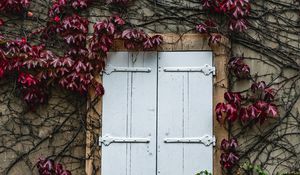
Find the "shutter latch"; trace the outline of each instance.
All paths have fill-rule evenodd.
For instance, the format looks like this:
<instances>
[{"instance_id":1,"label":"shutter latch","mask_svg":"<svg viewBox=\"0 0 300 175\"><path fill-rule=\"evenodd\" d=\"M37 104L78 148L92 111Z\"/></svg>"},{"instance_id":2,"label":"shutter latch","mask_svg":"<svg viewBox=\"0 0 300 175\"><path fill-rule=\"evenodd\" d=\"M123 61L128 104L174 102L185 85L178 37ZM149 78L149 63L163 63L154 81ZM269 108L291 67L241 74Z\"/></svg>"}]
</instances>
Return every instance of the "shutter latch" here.
<instances>
[{"instance_id":1,"label":"shutter latch","mask_svg":"<svg viewBox=\"0 0 300 175\"><path fill-rule=\"evenodd\" d=\"M105 146L109 146L112 143L149 143L150 141L150 139L148 138L135 138L119 137L113 137L109 135L105 135L105 136L101 138L100 136L100 145L102 142Z\"/></svg>"},{"instance_id":2,"label":"shutter latch","mask_svg":"<svg viewBox=\"0 0 300 175\"><path fill-rule=\"evenodd\" d=\"M205 135L201 137L181 138L165 138L164 141L166 143L200 143L205 145L206 146L210 146L212 144L214 147L216 140L215 136L214 136Z\"/></svg>"}]
</instances>

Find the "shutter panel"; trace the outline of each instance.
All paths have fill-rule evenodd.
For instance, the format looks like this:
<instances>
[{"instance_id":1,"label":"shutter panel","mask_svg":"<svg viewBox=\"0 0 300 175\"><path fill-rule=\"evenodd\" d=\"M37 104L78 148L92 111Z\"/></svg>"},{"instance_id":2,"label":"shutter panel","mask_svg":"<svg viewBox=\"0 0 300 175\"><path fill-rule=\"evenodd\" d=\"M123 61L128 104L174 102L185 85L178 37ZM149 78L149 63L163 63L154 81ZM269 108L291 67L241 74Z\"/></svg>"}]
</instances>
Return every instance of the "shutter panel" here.
<instances>
[{"instance_id":1,"label":"shutter panel","mask_svg":"<svg viewBox=\"0 0 300 175\"><path fill-rule=\"evenodd\" d=\"M162 52L158 54L158 132L157 174L166 175L193 175L202 170L207 170L212 171L213 145L211 143L212 138L208 138L213 135L212 130L213 122L212 111L212 89L213 91L212 77L212 52ZM206 135L208 136L207 141L209 146L201 143L194 143Z\"/></svg>"},{"instance_id":2,"label":"shutter panel","mask_svg":"<svg viewBox=\"0 0 300 175\"><path fill-rule=\"evenodd\" d=\"M102 140L102 175L154 175L156 170L156 111L157 79L157 52L141 52L137 53L119 52L114 52L109 54L108 61L108 68L103 75L103 83L106 91L103 97L103 104L102 137L100 141Z\"/></svg>"}]
</instances>

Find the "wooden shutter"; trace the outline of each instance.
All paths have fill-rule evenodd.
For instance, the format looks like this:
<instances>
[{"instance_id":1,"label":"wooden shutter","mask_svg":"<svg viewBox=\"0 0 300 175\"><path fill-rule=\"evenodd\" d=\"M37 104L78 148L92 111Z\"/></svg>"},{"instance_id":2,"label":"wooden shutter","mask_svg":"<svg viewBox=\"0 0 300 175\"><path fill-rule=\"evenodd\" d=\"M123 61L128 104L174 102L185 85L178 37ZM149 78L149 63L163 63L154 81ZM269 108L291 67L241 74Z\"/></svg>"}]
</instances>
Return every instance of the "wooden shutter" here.
<instances>
[{"instance_id":1,"label":"wooden shutter","mask_svg":"<svg viewBox=\"0 0 300 175\"><path fill-rule=\"evenodd\" d=\"M212 128L213 124L212 109L213 88L212 81L213 72L212 63L212 52L160 52L158 56L158 125L157 174L164 175L194 175L201 170L207 170L212 171L213 145L212 146L213 137ZM207 145L196 141L201 139L208 141Z\"/></svg>"},{"instance_id":2,"label":"wooden shutter","mask_svg":"<svg viewBox=\"0 0 300 175\"><path fill-rule=\"evenodd\" d=\"M212 52L206 52L154 52L134 53L122 52L110 53L107 67L103 77L103 81L106 92L103 98L103 107L102 136L101 140L102 150L102 175L193 175L202 170L207 170L212 171L213 146L214 140L212 129L212 107L213 89L212 78L214 71L212 64Z\"/></svg>"},{"instance_id":3,"label":"wooden shutter","mask_svg":"<svg viewBox=\"0 0 300 175\"><path fill-rule=\"evenodd\" d=\"M157 52L142 52L138 53L118 52L109 54L108 66L106 71L103 75L103 81L106 92L103 98L103 106L102 137L100 141L102 144L102 175L154 175L156 170L156 107L157 85Z\"/></svg>"}]
</instances>

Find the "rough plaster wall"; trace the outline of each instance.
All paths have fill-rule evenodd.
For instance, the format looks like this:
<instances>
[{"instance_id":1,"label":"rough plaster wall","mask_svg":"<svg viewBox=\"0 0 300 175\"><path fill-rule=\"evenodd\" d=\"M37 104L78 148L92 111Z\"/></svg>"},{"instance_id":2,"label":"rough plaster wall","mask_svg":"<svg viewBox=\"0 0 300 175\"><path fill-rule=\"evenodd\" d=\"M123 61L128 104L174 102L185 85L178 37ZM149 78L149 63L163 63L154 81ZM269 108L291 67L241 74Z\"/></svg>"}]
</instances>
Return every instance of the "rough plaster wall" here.
<instances>
[{"instance_id":1,"label":"rough plaster wall","mask_svg":"<svg viewBox=\"0 0 300 175\"><path fill-rule=\"evenodd\" d=\"M250 160L254 162L258 165L263 162L265 162L267 156L276 157L278 158L278 160L268 160L269 165L265 167L270 174L281 173L286 173L291 171L289 170L285 170L284 164L277 167L280 159L285 160L289 156L288 149L294 149L294 151L299 153L300 149L300 139L296 134L291 136L286 136L285 138L291 145L286 145L286 149L280 149L273 147L269 145L261 152L257 152L253 151L253 153L249 155ZM275 83L284 80L281 78L274 80L278 75L280 71L278 68L275 68L259 60L266 60L264 56L242 46L234 43L233 48L233 55L244 55L247 57L260 59L258 60L252 59L251 60L246 60L247 64L250 66L252 74L263 75L269 74L273 76L264 76L257 79L259 81L265 81L266 83L275 82ZM250 145L247 145L247 142L253 141L253 139L257 139L257 136L260 135L261 131L266 131L273 127L272 126L273 121L268 121L260 126L248 129L244 136L239 138L239 142L245 150L250 149ZM274 134L274 140L270 137L267 139L272 140L273 143L277 142L275 132L279 135L283 135L289 133L299 133L300 129L296 126L300 124L299 123L298 118L291 118L280 127L276 128L276 130L273 130ZM290 92L291 83L287 83L278 93L277 104L281 105L285 105L292 102L288 101ZM233 86L233 91L243 91L248 90L251 85L250 81L240 81ZM299 166L300 157L298 155L297 158L292 158L288 161L283 162L287 167L291 167L292 164L296 167L300 167ZM296 116L300 113L300 101L299 98L291 112ZM282 73L288 78L298 73L297 72L287 69ZM300 93L300 80L294 86L296 91L291 93L295 95ZM278 109L281 111L279 117L284 115L287 109L283 107ZM286 125L296 125L294 126L290 126L288 130ZM274 88L278 88L278 86L274 86ZM254 160L254 158L258 158L258 160ZM273 164L273 161L278 162ZM293 145L293 147L289 146Z\"/></svg>"},{"instance_id":2,"label":"rough plaster wall","mask_svg":"<svg viewBox=\"0 0 300 175\"><path fill-rule=\"evenodd\" d=\"M284 164L288 167L295 166L295 168L299 166L300 157L299 156L289 159L289 161L282 162L282 165L278 166L280 159L285 160L287 156L291 156L287 150L292 149L294 151L299 153L300 149L300 139L297 135L285 136L286 141L290 143L290 145L287 144L285 149L280 149L273 147L269 145L261 152L252 151L254 152L249 155L250 160L254 162L258 165L263 162L265 162L267 156L273 157L277 157L279 160L268 160L269 165L268 165L263 168L267 169L270 174L281 173L286 173L291 171L285 169ZM258 81L264 81L268 83L272 82L277 75L278 77L279 70L270 66L262 61L252 59L245 62L250 66L252 74L263 75L268 74L272 74L272 76L267 76L259 78L258 77ZM244 150L253 149L246 143L253 141L253 139L257 139L257 136L261 134L261 131L266 131L272 128L273 121L268 121L262 125L248 129L243 137L239 137L239 142L242 146ZM300 129L296 126L300 124L299 123L298 118L294 118L290 117L289 121L284 122L283 126L277 128L273 130L274 134L274 138L270 137L268 139L275 143L278 135L282 135L290 133L299 133ZM249 49L242 47L244 46L233 44L233 54L238 55L244 54L246 57L257 58L264 60L265 58ZM284 88L288 88L279 91L277 100L277 104L282 105L287 104L292 102L288 100L288 95L283 94L290 94L291 83L287 83ZM250 81L240 81L233 86L233 91L241 91L248 90L251 85ZM291 112L296 116L300 113L300 101L299 98ZM286 77L290 77L298 73L290 70L285 70L284 73ZM295 85L296 92L291 93L293 94L300 94L300 80ZM279 117L284 115L287 109L283 107L278 109L281 111ZM286 125L296 125L294 126L289 126L288 130ZM283 79L276 79L274 82L282 80ZM253 160L256 158L259 160ZM300 172L297 169L296 172ZM293 145L293 147L289 146Z\"/></svg>"},{"instance_id":3,"label":"rough plaster wall","mask_svg":"<svg viewBox=\"0 0 300 175\"><path fill-rule=\"evenodd\" d=\"M79 161L75 159L84 157L85 139L84 131L82 127L82 122L85 118L84 114L79 112L78 109L83 107L85 103L85 99L75 98L69 93L64 93L58 89L52 89L52 95L47 105L40 107L35 111L29 112L25 108L19 97L13 93L14 83L1 81L0 96L0 144L6 146L6 148L0 146L0 174L4 174L15 175L19 174L26 175L37 174L35 165L37 162L39 157L58 156L62 156L57 160L64 162L67 168L74 171L74 174L83 174L84 161ZM8 174L5 172L9 166L15 164ZM71 144L69 148L65 149L65 148L69 143ZM70 143L73 140L74 142Z\"/></svg>"},{"instance_id":4,"label":"rough plaster wall","mask_svg":"<svg viewBox=\"0 0 300 175\"><path fill-rule=\"evenodd\" d=\"M201 7L200 3L196 1L174 0L133 0L133 3L130 4L125 13L126 22L130 23L134 27L138 27L143 29L148 32L157 33L183 33L195 30L195 25L203 19L202 14L198 12ZM101 19L109 17L113 13L109 12L115 10L106 6L103 7L103 3L97 1L89 10L90 21L93 22L97 21Z\"/></svg>"},{"instance_id":5,"label":"rough plaster wall","mask_svg":"<svg viewBox=\"0 0 300 175\"><path fill-rule=\"evenodd\" d=\"M39 158L51 158L58 162L62 162L67 169L71 170L74 175L81 175L85 174L85 134L86 98L63 90L56 87L51 89L51 93L48 103L39 107L33 111L27 109L25 104L21 100L20 95L16 90L16 83L9 79L8 81L1 80L0 83L0 175L38 175L36 164ZM48 1L32 0L29 11L33 12L33 18L29 18L25 21L21 20L15 20L19 16L8 15L14 19L13 22L8 22L8 26L4 30L10 37L14 39L24 35L39 26L44 26L47 18L49 3ZM46 42L50 46L56 51L63 46L56 43ZM2 19L6 20L6 16L1 16Z\"/></svg>"},{"instance_id":6,"label":"rough plaster wall","mask_svg":"<svg viewBox=\"0 0 300 175\"><path fill-rule=\"evenodd\" d=\"M284 12L279 15L274 13L270 13L263 18L270 23L262 23L255 20L251 20L252 26L262 26L261 28L271 34L270 36L256 32L250 28L247 33L253 38L269 48L268 54L262 54L258 48L250 48L238 42L238 40L233 39L232 50L232 55L237 56L243 55L247 57L246 61L250 66L252 75L258 75L258 81L264 81L267 83L279 83L278 87L275 84L274 88L280 88L278 92L277 104L282 105L279 117L283 117L288 109L284 108L293 102L290 99L290 95L296 95L300 93L300 81L290 82L282 86L281 82L299 74L299 71L291 69L287 67L280 67L281 65L270 62L270 59L277 59L281 60L287 58L272 53L272 50L278 50L285 51L289 57L293 58L298 65L300 62L299 54L300 42L300 37L298 33L291 28L286 27L288 23L299 22L299 14L296 12ZM298 100L293 107L291 117L283 121L282 125L271 131L274 133L265 140L266 144L260 146L265 148L254 151L247 157L256 164L259 165L266 162L263 168L265 168L270 174L283 173L287 173L291 172L291 167L295 168L293 172L299 173L299 164L300 140L297 133L299 133L299 120L296 116L300 113L300 100ZM274 121L270 121L262 125L249 129L243 137L239 138L240 143L245 150L250 149L250 145L247 144L263 131L266 131L270 129ZM247 90L251 84L247 81L241 81L234 85L233 90L236 91ZM275 5L266 3L263 1L259 1L262 6L267 9L271 9L275 7ZM289 21L283 21L281 17L287 17ZM272 34L274 30L281 31L274 35ZM276 143L284 145L281 149ZM293 155L289 151L297 153ZM286 30L282 31L281 27L282 27ZM271 23L274 25L265 25ZM268 141L273 143L267 144ZM292 2L287 0L284 2ZM278 136L282 136L282 138L278 138Z\"/></svg>"}]
</instances>

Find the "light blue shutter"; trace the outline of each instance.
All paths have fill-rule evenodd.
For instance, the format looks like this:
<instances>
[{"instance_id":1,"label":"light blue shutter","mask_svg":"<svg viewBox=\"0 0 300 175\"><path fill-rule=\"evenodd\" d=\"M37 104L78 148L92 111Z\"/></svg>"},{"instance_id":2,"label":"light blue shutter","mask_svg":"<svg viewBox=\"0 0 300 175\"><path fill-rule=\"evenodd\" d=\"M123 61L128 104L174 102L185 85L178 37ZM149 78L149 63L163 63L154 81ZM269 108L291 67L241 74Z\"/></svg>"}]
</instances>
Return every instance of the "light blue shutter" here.
<instances>
[{"instance_id":1,"label":"light blue shutter","mask_svg":"<svg viewBox=\"0 0 300 175\"><path fill-rule=\"evenodd\" d=\"M212 130L212 101L213 89L212 78L214 71L212 64L212 52L160 52L157 59L157 52L127 53L129 52L115 52L110 54L107 67L103 77L103 81L106 92L103 98L103 111L101 147L102 151L102 175L193 175L202 170L207 170L212 171L213 145L214 140Z\"/></svg>"},{"instance_id":2,"label":"light blue shutter","mask_svg":"<svg viewBox=\"0 0 300 175\"><path fill-rule=\"evenodd\" d=\"M102 138L100 139L102 152L102 175L154 175L156 170L156 106L157 84L157 52L142 52L138 53L118 52L114 52L109 54L107 71L103 75L103 82L105 90L105 94L103 97Z\"/></svg>"},{"instance_id":3,"label":"light blue shutter","mask_svg":"<svg viewBox=\"0 0 300 175\"><path fill-rule=\"evenodd\" d=\"M158 131L157 175L194 175L201 170L207 170L212 171L213 159L213 138L212 128L213 124L212 109L213 88L212 79L213 74L212 61L212 52L160 52L158 55ZM207 145L197 142L202 139Z\"/></svg>"}]
</instances>

